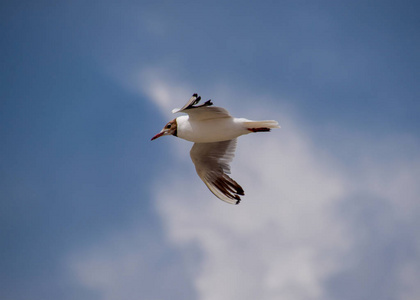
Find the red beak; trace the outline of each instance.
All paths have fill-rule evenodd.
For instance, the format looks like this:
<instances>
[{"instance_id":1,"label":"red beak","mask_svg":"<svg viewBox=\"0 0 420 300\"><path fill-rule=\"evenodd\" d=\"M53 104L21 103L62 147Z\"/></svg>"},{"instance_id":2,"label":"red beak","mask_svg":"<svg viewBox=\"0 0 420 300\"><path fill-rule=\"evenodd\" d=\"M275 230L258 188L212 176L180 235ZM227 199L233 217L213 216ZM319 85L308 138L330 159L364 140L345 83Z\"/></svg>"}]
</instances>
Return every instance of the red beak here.
<instances>
[{"instance_id":1,"label":"red beak","mask_svg":"<svg viewBox=\"0 0 420 300\"><path fill-rule=\"evenodd\" d=\"M161 132L157 134L153 137L152 138L151 140L157 139L157 138L161 137L164 133L165 132Z\"/></svg>"}]
</instances>

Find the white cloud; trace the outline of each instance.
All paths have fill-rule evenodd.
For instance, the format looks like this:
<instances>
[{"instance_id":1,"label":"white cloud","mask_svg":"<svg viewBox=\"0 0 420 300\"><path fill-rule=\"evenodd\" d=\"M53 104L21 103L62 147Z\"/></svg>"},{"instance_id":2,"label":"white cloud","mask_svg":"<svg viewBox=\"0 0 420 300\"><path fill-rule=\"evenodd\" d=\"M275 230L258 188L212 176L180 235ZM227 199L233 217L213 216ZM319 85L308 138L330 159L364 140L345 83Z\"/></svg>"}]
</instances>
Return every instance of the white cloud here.
<instances>
[{"instance_id":1,"label":"white cloud","mask_svg":"<svg viewBox=\"0 0 420 300\"><path fill-rule=\"evenodd\" d=\"M188 153L191 143L173 138L168 138L178 151L168 151L168 155L173 155L173 165L158 179L153 190L157 211L163 223L167 247L176 249L181 257L176 266L165 266L174 273L184 271L185 277L199 300L224 299L335 299L337 293L346 292L350 300L352 295L381 294L374 285L365 287L354 280L343 287L336 283L348 278L358 278L367 269L372 277L381 277L383 270L395 273L387 275L397 288L391 291L393 299L412 299L418 290L413 282L420 277L420 266L406 263L419 258L419 238L412 233L405 238L400 237L401 232L419 223L411 212L419 210L418 198L420 192L416 184L420 159L418 155L409 160L390 161L385 165L371 153L364 157L356 157L357 162L351 168L357 168L357 176L347 170L349 163L339 163L300 129L293 116L278 112L271 100L269 109L259 102L258 116L265 115L280 122L282 129L266 134L252 134L239 138L236 157L232 165L232 177L244 187L246 195L239 206L229 205L215 198L196 175ZM91 255L89 251L72 261L73 270L83 284L102 292L104 299L138 299L137 281L148 273L156 274L147 261L155 250L151 249L139 252L140 243L131 236L140 230L133 226L131 234L120 233L117 242L110 244L126 246L110 247L109 240L99 245ZM179 82L161 76L163 70L150 70L143 74L143 90L169 117L173 99L188 98L192 91ZM375 255L385 262L392 254L387 247L394 242L411 251L410 256L396 261L394 265L375 266L369 259L371 249L376 250ZM243 117L254 118L252 107L248 110L242 106ZM366 195L380 200L375 202L364 200ZM249 96L236 95L238 99L253 98ZM185 299L185 297L172 295L172 299ZM224 92L216 91L221 99ZM346 286L356 286L353 291Z\"/></svg>"},{"instance_id":2,"label":"white cloud","mask_svg":"<svg viewBox=\"0 0 420 300\"><path fill-rule=\"evenodd\" d=\"M175 298L188 299L193 297L195 291L186 284L187 272L183 269L182 260L178 253L161 238L160 233L139 223L124 231L110 233L108 237L88 247L75 250L67 257L65 262L72 276L82 285L98 294L100 299L109 300L119 299L124 300L139 299L166 299L171 300Z\"/></svg>"},{"instance_id":3,"label":"white cloud","mask_svg":"<svg viewBox=\"0 0 420 300\"><path fill-rule=\"evenodd\" d=\"M163 114L169 118L174 118L171 112L178 104L181 108L185 99L188 96L187 101L192 94L193 94L192 89L182 84L175 82L171 84L168 83L170 76L165 70L157 68L146 68L141 71L137 77L138 79L138 85L143 93L150 99L153 99L161 110Z\"/></svg>"},{"instance_id":4,"label":"white cloud","mask_svg":"<svg viewBox=\"0 0 420 300\"><path fill-rule=\"evenodd\" d=\"M283 126L283 129L264 135L250 135L239 139L237 154L232 170L234 178L245 188L246 195L240 206L229 206L212 196L195 174L177 180L171 177L170 185L157 191L158 208L161 213L172 241L182 249L188 248L192 243L196 243L202 253L202 260L190 262L197 267L197 276L194 281L199 294L199 299L277 299L281 297L288 299L314 299L323 298L322 281L342 266L340 262L345 254L349 243L346 239L340 222L334 218L334 205L343 196L345 183L328 160L317 153L302 134L290 126ZM280 124L293 124L287 120L281 119ZM179 155L188 156L188 151ZM266 112L272 116L274 112Z\"/></svg>"},{"instance_id":5,"label":"white cloud","mask_svg":"<svg viewBox=\"0 0 420 300\"><path fill-rule=\"evenodd\" d=\"M409 207L418 210L419 204L413 201L420 193L414 182L416 172L412 162L396 161L385 166L372 152L369 159L360 156L359 177L355 178L346 169L346 163L335 164L335 159L316 146L311 139L297 128L294 119L267 109L264 115L279 119L282 129L266 135L248 135L239 139L237 155L232 168L233 176L245 189L246 195L239 207L231 207L213 197L194 173L189 172L182 178L170 177L167 188L155 190L158 206L172 242L185 251L193 244L197 245L202 253L199 259L190 262L190 268L196 268L197 272L194 283L199 293L199 299L296 299L327 299L331 293L325 283L338 274L352 268L352 251L360 247L358 238L353 231L362 230L370 238L375 232L343 217L339 210L358 192L381 198L384 206L392 206L391 215L382 216L377 225L385 225L384 229L386 235L386 226L393 226L396 211ZM386 245L378 245L383 247L378 255L386 255ZM177 154L181 160L189 156L186 152ZM412 227L414 214L405 221ZM400 199L402 190L407 197L402 203ZM245 117L253 118L251 109ZM391 244L396 235L389 235ZM238 99L245 99L240 95L236 95ZM415 164L420 162L417 155ZM259 111L263 110L260 102Z\"/></svg>"}]
</instances>

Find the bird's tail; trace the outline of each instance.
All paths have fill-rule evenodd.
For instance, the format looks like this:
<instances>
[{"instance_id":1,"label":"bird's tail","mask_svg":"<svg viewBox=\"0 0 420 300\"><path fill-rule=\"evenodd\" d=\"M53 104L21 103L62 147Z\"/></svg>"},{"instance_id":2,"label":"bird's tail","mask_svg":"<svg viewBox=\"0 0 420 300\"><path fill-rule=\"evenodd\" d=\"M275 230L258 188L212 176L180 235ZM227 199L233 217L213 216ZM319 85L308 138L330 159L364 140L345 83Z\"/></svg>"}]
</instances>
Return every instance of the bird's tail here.
<instances>
[{"instance_id":1,"label":"bird's tail","mask_svg":"<svg viewBox=\"0 0 420 300\"><path fill-rule=\"evenodd\" d=\"M245 127L246 126L249 131L256 132L270 131L271 130L269 129L280 128L277 121L271 120L265 120L263 121L248 121L244 122Z\"/></svg>"}]
</instances>

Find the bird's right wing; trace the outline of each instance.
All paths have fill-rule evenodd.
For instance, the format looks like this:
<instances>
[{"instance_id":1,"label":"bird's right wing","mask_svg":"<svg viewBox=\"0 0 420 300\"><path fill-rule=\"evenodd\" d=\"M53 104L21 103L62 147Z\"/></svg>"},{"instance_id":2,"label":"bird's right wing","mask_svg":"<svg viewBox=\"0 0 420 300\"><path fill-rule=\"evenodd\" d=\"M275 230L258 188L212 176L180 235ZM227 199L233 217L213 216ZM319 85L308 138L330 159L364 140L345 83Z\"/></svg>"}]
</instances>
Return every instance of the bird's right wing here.
<instances>
[{"instance_id":1,"label":"bird's right wing","mask_svg":"<svg viewBox=\"0 0 420 300\"><path fill-rule=\"evenodd\" d=\"M244 192L241 186L226 174L230 174L230 168L229 163L232 161L236 147L236 139L232 140L209 143L195 143L190 151L190 155L196 169L197 173L209 189L215 196L224 201L231 204L238 204L241 199L239 195L244 195Z\"/></svg>"},{"instance_id":2,"label":"bird's right wing","mask_svg":"<svg viewBox=\"0 0 420 300\"><path fill-rule=\"evenodd\" d=\"M200 120L231 117L229 113L226 109L219 107L214 107L210 99L204 103L200 105L196 105L200 102L201 96L194 94L185 105L181 108L173 109L171 113L176 113L180 112L187 113L191 119Z\"/></svg>"}]
</instances>

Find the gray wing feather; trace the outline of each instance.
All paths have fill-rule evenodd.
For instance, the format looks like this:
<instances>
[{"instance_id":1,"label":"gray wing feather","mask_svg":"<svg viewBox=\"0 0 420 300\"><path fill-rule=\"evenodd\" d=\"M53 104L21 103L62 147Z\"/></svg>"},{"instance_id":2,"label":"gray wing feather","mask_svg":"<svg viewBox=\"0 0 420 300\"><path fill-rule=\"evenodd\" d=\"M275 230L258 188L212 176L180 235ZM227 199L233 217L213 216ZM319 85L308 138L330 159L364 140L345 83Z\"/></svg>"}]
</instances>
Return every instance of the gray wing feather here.
<instances>
[{"instance_id":1,"label":"gray wing feather","mask_svg":"<svg viewBox=\"0 0 420 300\"><path fill-rule=\"evenodd\" d=\"M244 192L241 186L226 174L230 174L230 168L229 163L232 161L236 147L236 139L232 140L210 143L195 143L190 151L190 155L199 176L214 195L224 201L233 204L238 204L241 199L239 195L244 195Z\"/></svg>"}]
</instances>

